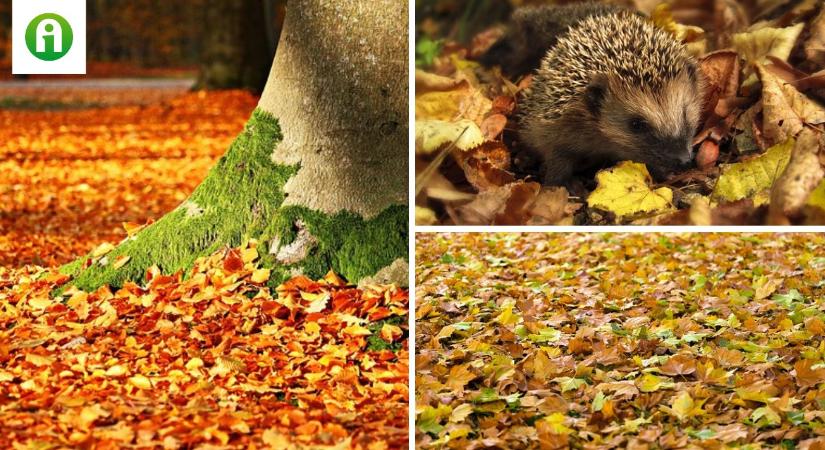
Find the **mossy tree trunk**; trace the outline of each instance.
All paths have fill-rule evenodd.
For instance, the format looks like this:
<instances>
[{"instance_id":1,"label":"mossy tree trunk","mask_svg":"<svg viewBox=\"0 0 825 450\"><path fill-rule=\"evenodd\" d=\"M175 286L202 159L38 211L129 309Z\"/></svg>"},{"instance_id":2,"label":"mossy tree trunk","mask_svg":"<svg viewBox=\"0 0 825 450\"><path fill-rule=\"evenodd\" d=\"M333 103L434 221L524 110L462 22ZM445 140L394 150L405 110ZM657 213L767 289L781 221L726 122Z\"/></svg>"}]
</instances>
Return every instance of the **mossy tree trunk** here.
<instances>
[{"instance_id":1,"label":"mossy tree trunk","mask_svg":"<svg viewBox=\"0 0 825 450\"><path fill-rule=\"evenodd\" d=\"M141 280L147 268L156 263L165 273L188 270L196 259L227 246L236 246L249 239L258 239L263 265L273 268L272 284L298 272L318 278L331 269L353 282L369 280L406 284L408 270L407 143L408 129L407 0L290 0L278 49L262 98L243 132L189 198L180 207L125 241L104 257L84 257L64 267L64 272L74 275L74 284L88 290L106 284L117 286L128 280ZM131 257L125 265L115 269L115 262L124 255Z\"/></svg>"}]
</instances>

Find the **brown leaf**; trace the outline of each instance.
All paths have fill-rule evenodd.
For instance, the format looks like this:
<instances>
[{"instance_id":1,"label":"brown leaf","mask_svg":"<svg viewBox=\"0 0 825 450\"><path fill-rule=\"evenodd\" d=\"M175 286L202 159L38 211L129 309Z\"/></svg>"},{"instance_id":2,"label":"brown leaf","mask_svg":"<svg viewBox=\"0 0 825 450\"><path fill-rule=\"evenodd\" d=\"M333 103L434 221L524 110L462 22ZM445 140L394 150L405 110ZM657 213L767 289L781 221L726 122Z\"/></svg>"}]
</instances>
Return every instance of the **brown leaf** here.
<instances>
[{"instance_id":1,"label":"brown leaf","mask_svg":"<svg viewBox=\"0 0 825 450\"><path fill-rule=\"evenodd\" d=\"M825 367L820 367L816 369L812 369L812 366L816 365L818 362L807 359L803 359L794 363L794 369L797 382L801 387L810 387L825 382Z\"/></svg>"},{"instance_id":2,"label":"brown leaf","mask_svg":"<svg viewBox=\"0 0 825 450\"><path fill-rule=\"evenodd\" d=\"M783 173L775 182L771 189L771 196L769 212L769 221L774 224L789 224L788 218L798 216L813 191L825 176L825 171L820 164L820 156L825 150L825 135L806 127L800 133L795 143L788 165Z\"/></svg>"},{"instance_id":3,"label":"brown leaf","mask_svg":"<svg viewBox=\"0 0 825 450\"><path fill-rule=\"evenodd\" d=\"M503 114L497 113L487 116L482 122L480 126L482 133L486 140L494 140L500 135L505 128L507 123L507 117Z\"/></svg>"},{"instance_id":4,"label":"brown leaf","mask_svg":"<svg viewBox=\"0 0 825 450\"><path fill-rule=\"evenodd\" d=\"M690 375L696 371L695 356L683 354L679 354L671 357L665 364L660 367L660 371L664 374L671 376L684 375Z\"/></svg>"},{"instance_id":5,"label":"brown leaf","mask_svg":"<svg viewBox=\"0 0 825 450\"><path fill-rule=\"evenodd\" d=\"M765 137L772 146L785 141L791 137L795 137L802 131L804 124L815 125L825 123L825 109L799 92L791 86L784 83L761 65L757 65L758 72L763 83L762 94L763 115L764 119L763 128Z\"/></svg>"}]
</instances>

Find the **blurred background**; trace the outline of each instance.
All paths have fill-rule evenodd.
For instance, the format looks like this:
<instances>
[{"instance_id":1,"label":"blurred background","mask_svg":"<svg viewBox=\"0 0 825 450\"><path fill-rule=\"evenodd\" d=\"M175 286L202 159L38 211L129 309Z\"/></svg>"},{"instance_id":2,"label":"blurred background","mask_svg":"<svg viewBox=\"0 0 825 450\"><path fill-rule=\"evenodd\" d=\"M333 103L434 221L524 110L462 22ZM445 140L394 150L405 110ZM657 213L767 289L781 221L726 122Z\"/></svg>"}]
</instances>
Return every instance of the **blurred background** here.
<instances>
[{"instance_id":1,"label":"blurred background","mask_svg":"<svg viewBox=\"0 0 825 450\"><path fill-rule=\"evenodd\" d=\"M87 0L87 75L44 75L16 76L11 75L11 0L0 0L0 269L31 264L54 266L67 262L105 242L116 242L128 236L126 230L153 221L179 205L204 177L211 166L225 152L254 109L269 72L283 22L286 0Z\"/></svg>"},{"instance_id":2,"label":"blurred background","mask_svg":"<svg viewBox=\"0 0 825 450\"><path fill-rule=\"evenodd\" d=\"M88 0L87 5L88 77L149 76L168 76L195 77L200 88L247 88L257 92L262 89L277 43L283 18L286 0L187 0ZM11 77L11 1L4 0L0 5L0 77L7 78Z\"/></svg>"}]
</instances>

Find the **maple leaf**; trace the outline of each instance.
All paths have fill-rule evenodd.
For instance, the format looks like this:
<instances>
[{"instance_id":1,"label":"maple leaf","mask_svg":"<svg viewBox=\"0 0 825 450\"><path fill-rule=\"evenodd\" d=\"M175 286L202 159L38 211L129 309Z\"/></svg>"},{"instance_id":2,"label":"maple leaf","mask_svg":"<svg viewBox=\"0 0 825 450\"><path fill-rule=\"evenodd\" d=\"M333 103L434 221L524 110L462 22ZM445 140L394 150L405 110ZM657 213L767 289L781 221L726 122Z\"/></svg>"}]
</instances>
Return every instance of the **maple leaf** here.
<instances>
[{"instance_id":1,"label":"maple leaf","mask_svg":"<svg viewBox=\"0 0 825 450\"><path fill-rule=\"evenodd\" d=\"M454 391L462 391L465 385L477 377L477 375L470 369L469 365L458 365L450 368L449 376L447 382L447 386L451 388Z\"/></svg>"}]
</instances>

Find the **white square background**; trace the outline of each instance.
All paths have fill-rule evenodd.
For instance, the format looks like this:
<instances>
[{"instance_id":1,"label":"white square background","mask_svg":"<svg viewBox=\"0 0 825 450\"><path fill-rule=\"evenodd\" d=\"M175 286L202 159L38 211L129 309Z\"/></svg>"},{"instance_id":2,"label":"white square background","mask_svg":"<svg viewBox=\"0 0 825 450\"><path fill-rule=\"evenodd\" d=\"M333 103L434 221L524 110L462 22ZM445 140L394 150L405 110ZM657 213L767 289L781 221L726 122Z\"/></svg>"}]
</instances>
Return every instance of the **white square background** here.
<instances>
[{"instance_id":1,"label":"white square background","mask_svg":"<svg viewBox=\"0 0 825 450\"><path fill-rule=\"evenodd\" d=\"M12 0L12 74L86 74L86 0ZM55 13L65 18L72 28L73 36L73 43L68 53L58 60L52 61L43 61L32 55L26 47L25 38L26 29L31 20L42 13Z\"/></svg>"}]
</instances>

